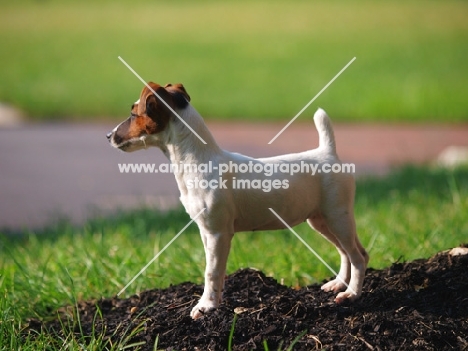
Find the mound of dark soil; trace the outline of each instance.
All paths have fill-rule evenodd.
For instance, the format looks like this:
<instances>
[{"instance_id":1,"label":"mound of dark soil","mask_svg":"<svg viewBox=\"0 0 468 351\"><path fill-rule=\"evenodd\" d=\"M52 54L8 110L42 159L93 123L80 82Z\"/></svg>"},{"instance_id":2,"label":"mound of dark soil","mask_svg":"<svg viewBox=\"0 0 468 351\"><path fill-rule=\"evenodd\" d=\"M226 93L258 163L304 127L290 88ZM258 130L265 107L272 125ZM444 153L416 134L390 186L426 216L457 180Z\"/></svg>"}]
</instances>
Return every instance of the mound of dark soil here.
<instances>
[{"instance_id":1,"label":"mound of dark soil","mask_svg":"<svg viewBox=\"0 0 468 351\"><path fill-rule=\"evenodd\" d=\"M109 346L125 338L130 343L140 344L132 350L152 350L158 337L158 350L227 350L230 332L234 330L231 340L233 350L265 350L266 343L269 350L285 349L294 343L293 350L313 350L323 348L329 350L468 350L468 255L454 256L445 252L426 260L418 260L406 263L396 263L384 270L367 270L362 298L353 304L337 305L333 302L334 294L322 292L317 284L299 289L292 289L281 285L261 272L249 269L241 270L229 276L226 281L225 298L220 308L195 321L188 315L202 292L202 287L191 283L185 283L165 289L148 291L126 299L104 299L97 301L80 303L75 313L69 314L65 308L59 314L60 318L50 322L30 321L30 330L46 329L50 333L63 338L64 324L69 326L78 335L101 335L107 340ZM76 315L81 320L77 324Z\"/></svg>"}]
</instances>

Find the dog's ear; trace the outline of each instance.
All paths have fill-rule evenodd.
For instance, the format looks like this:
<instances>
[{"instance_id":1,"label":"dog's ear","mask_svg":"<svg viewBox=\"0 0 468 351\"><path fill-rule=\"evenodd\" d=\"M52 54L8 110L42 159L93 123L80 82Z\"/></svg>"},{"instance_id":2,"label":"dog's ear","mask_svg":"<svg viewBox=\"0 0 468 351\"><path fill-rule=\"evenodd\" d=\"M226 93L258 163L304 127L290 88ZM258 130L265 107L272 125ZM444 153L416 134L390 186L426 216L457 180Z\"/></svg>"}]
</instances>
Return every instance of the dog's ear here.
<instances>
[{"instance_id":1,"label":"dog's ear","mask_svg":"<svg viewBox=\"0 0 468 351\"><path fill-rule=\"evenodd\" d=\"M166 84L164 88L172 95L172 99L176 107L181 108L185 108L191 100L190 97L185 88L182 84L179 83L174 85L170 84Z\"/></svg>"},{"instance_id":2,"label":"dog's ear","mask_svg":"<svg viewBox=\"0 0 468 351\"><path fill-rule=\"evenodd\" d=\"M151 89L145 86L141 94L140 99L140 106L141 108L140 113L145 111L147 115L151 117L155 116L159 111L159 114L162 110L166 110L167 108L162 109L162 107L165 107L163 103L159 102L153 92L155 92L163 99L167 102L169 100L170 96L165 89L158 84L149 81L148 85Z\"/></svg>"},{"instance_id":3,"label":"dog's ear","mask_svg":"<svg viewBox=\"0 0 468 351\"><path fill-rule=\"evenodd\" d=\"M190 100L190 97L182 84L168 84L164 87L152 82L147 83L152 88L144 87L140 97L140 104L139 111L145 111L148 116L154 120L160 120L162 116L170 115L170 111L165 104L160 101L153 93L153 90L162 99L172 107L175 108L185 108L188 104Z\"/></svg>"},{"instance_id":4,"label":"dog's ear","mask_svg":"<svg viewBox=\"0 0 468 351\"><path fill-rule=\"evenodd\" d=\"M162 99L166 102L170 104L172 98L170 94L161 86L157 84L151 82L147 84L153 89L151 90L145 87L140 98L140 104L142 112L146 112L146 115L154 121L161 127L165 126L171 114L170 110L154 95L153 91Z\"/></svg>"},{"instance_id":5,"label":"dog's ear","mask_svg":"<svg viewBox=\"0 0 468 351\"><path fill-rule=\"evenodd\" d=\"M146 109L146 113L149 117L153 118L157 116L157 111L158 107L157 100L155 95L151 93L151 94L146 97L145 105Z\"/></svg>"}]
</instances>

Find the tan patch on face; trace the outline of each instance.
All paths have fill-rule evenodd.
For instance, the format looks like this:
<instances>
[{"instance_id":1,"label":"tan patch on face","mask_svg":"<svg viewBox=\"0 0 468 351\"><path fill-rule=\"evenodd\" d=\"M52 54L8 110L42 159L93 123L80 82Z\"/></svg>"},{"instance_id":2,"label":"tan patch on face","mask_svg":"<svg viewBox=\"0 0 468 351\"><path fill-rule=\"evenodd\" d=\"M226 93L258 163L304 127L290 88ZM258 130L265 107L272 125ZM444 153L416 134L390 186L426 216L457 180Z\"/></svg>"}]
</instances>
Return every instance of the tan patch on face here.
<instances>
[{"instance_id":1,"label":"tan patch on face","mask_svg":"<svg viewBox=\"0 0 468 351\"><path fill-rule=\"evenodd\" d=\"M150 89L146 86L142 89L139 100L132 106L131 115L126 121L120 124L114 134L113 140L116 145L123 145L133 139L137 139L146 135L153 135L162 132L167 126L173 113L161 100L162 99L173 109L178 109L185 108L191 99L182 84L173 85L169 84L164 87L151 82L148 85L152 88ZM158 97L152 92L155 91Z\"/></svg>"},{"instance_id":2,"label":"tan patch on face","mask_svg":"<svg viewBox=\"0 0 468 351\"><path fill-rule=\"evenodd\" d=\"M128 133L128 138L130 139L139 137L146 134L154 134L158 132L157 124L153 120L147 116L135 116L137 117L132 117L132 119Z\"/></svg>"},{"instance_id":3,"label":"tan patch on face","mask_svg":"<svg viewBox=\"0 0 468 351\"><path fill-rule=\"evenodd\" d=\"M165 128L170 117L170 111L153 93L146 85L141 92L139 102L132 105L130 128L129 126L128 135L129 139L139 137L146 134L155 134L161 132ZM170 97L166 90L158 84L152 83L150 81L149 85L160 97L170 104L171 103L170 99L165 99Z\"/></svg>"}]
</instances>

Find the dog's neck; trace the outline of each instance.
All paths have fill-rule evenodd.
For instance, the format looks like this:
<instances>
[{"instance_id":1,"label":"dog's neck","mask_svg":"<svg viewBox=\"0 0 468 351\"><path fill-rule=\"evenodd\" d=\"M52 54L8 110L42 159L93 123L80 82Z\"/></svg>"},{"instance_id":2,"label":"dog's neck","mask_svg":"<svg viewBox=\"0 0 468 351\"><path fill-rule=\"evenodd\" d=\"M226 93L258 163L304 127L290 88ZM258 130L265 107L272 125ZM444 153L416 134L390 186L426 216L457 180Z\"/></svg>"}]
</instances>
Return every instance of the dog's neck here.
<instances>
[{"instance_id":1,"label":"dog's neck","mask_svg":"<svg viewBox=\"0 0 468 351\"><path fill-rule=\"evenodd\" d=\"M223 152L216 142L199 113L189 104L188 106L179 112L180 117L194 130L199 137L188 128L178 117L174 116L165 133L164 139L159 146L165 155L168 157L172 164L188 163L195 164L208 163L214 156ZM206 144L201 141L200 138L204 140Z\"/></svg>"}]
</instances>

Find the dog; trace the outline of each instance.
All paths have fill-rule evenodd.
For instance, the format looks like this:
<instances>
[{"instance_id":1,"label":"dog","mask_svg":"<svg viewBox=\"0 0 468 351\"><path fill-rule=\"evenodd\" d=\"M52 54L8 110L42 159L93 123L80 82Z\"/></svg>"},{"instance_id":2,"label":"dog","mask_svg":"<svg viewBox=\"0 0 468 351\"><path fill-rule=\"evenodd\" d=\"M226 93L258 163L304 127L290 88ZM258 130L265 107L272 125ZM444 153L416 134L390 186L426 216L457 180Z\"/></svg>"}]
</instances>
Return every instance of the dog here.
<instances>
[{"instance_id":1,"label":"dog","mask_svg":"<svg viewBox=\"0 0 468 351\"><path fill-rule=\"evenodd\" d=\"M187 212L198 226L204 246L206 260L204 292L190 314L193 319L200 318L207 312L218 307L222 300L227 260L233 235L237 232L247 231L284 229L286 224L292 227L305 221L334 245L340 254L341 266L336 278L324 284L322 290L337 293L335 302L353 301L360 296L369 256L357 237L354 215L354 204L355 184L353 174L324 172L313 175L303 172L292 174L279 172L278 168L302 162L317 166L341 164L336 152L334 134L331 123L326 113L320 109L314 114L314 122L319 134L319 148L299 153L258 159L223 150L218 145L200 115L190 103L190 97L182 84L168 84L163 86L150 82L143 89L138 100L132 106L130 116L106 135L112 146L126 152L155 147L160 148L172 165L193 164L211 164L214 170L224 165L251 165L255 169L277 165L275 174L266 174L240 171L239 166L225 171L221 177L215 172L191 172L179 168L175 175L180 193L180 199ZM267 192L265 188L233 187L238 180L246 182L257 180L257 185L268 180L274 185ZM206 184L217 184L219 187L207 187ZM200 185L203 181L205 186L194 186L196 180ZM274 210L278 217L270 209Z\"/></svg>"}]
</instances>

